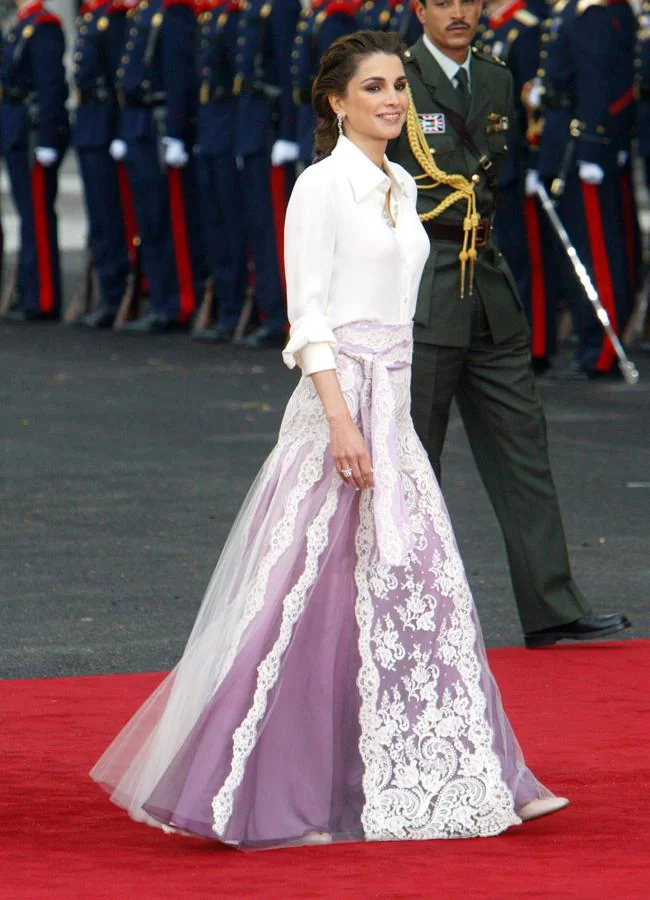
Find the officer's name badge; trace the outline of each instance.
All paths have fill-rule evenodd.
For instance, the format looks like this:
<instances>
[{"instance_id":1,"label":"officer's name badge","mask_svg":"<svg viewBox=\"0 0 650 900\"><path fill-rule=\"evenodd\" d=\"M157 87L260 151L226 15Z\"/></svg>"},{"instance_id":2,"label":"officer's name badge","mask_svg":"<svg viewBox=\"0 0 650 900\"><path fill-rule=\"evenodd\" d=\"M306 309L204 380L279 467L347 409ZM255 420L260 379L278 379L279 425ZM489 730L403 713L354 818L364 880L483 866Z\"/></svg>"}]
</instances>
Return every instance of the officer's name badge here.
<instances>
[{"instance_id":1,"label":"officer's name badge","mask_svg":"<svg viewBox=\"0 0 650 900\"><path fill-rule=\"evenodd\" d=\"M433 114L418 114L418 116L422 130L425 135L430 134L444 134L446 131L446 124L445 115L441 113L435 113Z\"/></svg>"}]
</instances>

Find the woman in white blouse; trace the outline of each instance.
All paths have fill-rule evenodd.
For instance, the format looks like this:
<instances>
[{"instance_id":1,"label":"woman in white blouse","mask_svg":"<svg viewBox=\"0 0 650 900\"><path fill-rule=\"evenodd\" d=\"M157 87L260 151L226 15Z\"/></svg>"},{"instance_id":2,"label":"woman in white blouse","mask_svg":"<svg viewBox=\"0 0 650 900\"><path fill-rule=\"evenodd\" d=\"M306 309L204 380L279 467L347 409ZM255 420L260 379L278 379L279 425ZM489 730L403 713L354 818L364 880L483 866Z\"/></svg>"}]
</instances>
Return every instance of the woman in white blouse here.
<instances>
[{"instance_id":1,"label":"woman in white blouse","mask_svg":"<svg viewBox=\"0 0 650 900\"><path fill-rule=\"evenodd\" d=\"M182 659L99 760L91 774L133 817L164 829L200 835L245 849L346 840L424 839L496 835L521 821L554 812L568 802L549 793L526 767L489 669L472 600L441 493L409 418L411 319L429 243L415 211L416 186L410 175L384 157L387 140L400 133L407 107L406 80L396 36L377 32L360 32L338 40L326 54L314 88L314 104L321 121L315 137L320 160L299 177L288 208L285 250L291 335L283 355L289 367L300 364L303 375L287 407L277 444L249 492L216 568Z\"/></svg>"}]
</instances>

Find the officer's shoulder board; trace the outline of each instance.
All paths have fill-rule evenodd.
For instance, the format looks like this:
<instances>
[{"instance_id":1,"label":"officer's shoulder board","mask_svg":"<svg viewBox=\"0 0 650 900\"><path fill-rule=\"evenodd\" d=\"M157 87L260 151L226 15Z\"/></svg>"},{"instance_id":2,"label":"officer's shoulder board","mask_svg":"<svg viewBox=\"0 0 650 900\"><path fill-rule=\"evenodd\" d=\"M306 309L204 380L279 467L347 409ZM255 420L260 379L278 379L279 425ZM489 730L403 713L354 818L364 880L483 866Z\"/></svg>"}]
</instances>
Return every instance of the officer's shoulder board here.
<instances>
[{"instance_id":1,"label":"officer's shoulder board","mask_svg":"<svg viewBox=\"0 0 650 900\"><path fill-rule=\"evenodd\" d=\"M35 15L35 24L40 25L55 25L62 28L62 20L56 15L47 10L42 10Z\"/></svg>"},{"instance_id":2,"label":"officer's shoulder board","mask_svg":"<svg viewBox=\"0 0 650 900\"><path fill-rule=\"evenodd\" d=\"M524 9L516 11L513 18L521 24L527 27L533 27L539 24L540 19L528 10Z\"/></svg>"},{"instance_id":3,"label":"officer's shoulder board","mask_svg":"<svg viewBox=\"0 0 650 900\"><path fill-rule=\"evenodd\" d=\"M335 15L343 15L352 18L356 17L359 7L357 0L332 0L323 10L324 17L328 18Z\"/></svg>"},{"instance_id":4,"label":"officer's shoulder board","mask_svg":"<svg viewBox=\"0 0 650 900\"><path fill-rule=\"evenodd\" d=\"M608 7L608 0L578 0L575 12L576 16L579 16L583 14L589 9L593 7Z\"/></svg>"},{"instance_id":5,"label":"officer's shoulder board","mask_svg":"<svg viewBox=\"0 0 650 900\"><path fill-rule=\"evenodd\" d=\"M476 59L490 63L503 68L507 67L506 63L501 59L493 55L484 53L478 50L474 47L471 48L473 55Z\"/></svg>"}]
</instances>

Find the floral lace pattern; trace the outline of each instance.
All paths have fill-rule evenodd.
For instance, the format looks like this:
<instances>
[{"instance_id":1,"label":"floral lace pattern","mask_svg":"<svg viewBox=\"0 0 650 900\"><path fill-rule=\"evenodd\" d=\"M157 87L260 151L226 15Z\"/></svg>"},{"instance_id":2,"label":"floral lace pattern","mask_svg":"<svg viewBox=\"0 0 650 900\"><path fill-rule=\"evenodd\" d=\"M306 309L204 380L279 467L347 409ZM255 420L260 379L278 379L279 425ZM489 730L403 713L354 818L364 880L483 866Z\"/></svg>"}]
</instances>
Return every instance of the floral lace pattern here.
<instances>
[{"instance_id":1,"label":"floral lace pattern","mask_svg":"<svg viewBox=\"0 0 650 900\"><path fill-rule=\"evenodd\" d=\"M518 822L511 793L504 780L487 715L472 599L442 496L410 419L410 327L358 323L337 329L337 373L349 408L370 442L377 484L375 491L361 494L356 542L356 606L361 664L357 682L361 701L359 750L364 767L362 824L367 839L421 839L493 835ZM302 539L306 548L303 569L284 600L277 640L259 666L256 688L250 709L234 734L230 772L212 802L214 833L223 834L232 814L234 793L241 783L286 652L310 590L319 575L319 560L327 545L329 524L345 487L334 475L321 508L303 537L296 537L297 507L322 477L329 434L321 404L310 379L302 378L288 405L273 458L279 460L309 448L282 519L276 524L266 556L261 558L239 637L262 607L269 573L291 541Z\"/></svg>"}]
</instances>

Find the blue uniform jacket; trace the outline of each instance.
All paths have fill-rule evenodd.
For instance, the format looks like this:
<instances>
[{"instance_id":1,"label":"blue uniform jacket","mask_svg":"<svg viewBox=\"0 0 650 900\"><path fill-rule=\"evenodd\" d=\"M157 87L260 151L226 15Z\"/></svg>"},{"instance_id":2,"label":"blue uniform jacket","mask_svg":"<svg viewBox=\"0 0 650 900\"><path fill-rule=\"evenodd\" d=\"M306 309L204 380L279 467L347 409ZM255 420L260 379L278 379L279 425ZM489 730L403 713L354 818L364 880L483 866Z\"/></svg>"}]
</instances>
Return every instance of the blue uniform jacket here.
<instances>
[{"instance_id":1,"label":"blue uniform jacket","mask_svg":"<svg viewBox=\"0 0 650 900\"><path fill-rule=\"evenodd\" d=\"M542 36L544 47L541 53L539 73L544 82L544 129L541 137L539 157L539 171L546 177L553 177L559 171L565 148L570 140L570 122L577 119L583 132L575 145L574 160L596 163L606 171L616 169L618 150L629 151L635 114L633 88L633 56L636 24L635 17L627 0L559 0L552 9L550 19L545 20Z\"/></svg>"},{"instance_id":2,"label":"blue uniform jacket","mask_svg":"<svg viewBox=\"0 0 650 900\"><path fill-rule=\"evenodd\" d=\"M291 55L290 73L292 84L292 97L297 116L296 139L300 147L300 160L307 162L311 161L313 153L313 134L315 126L315 116L311 104L312 85L319 68L321 57L335 39L351 32L360 27L356 18L357 10L356 0L346 3L339 0L316 0L312 4L301 11L297 25Z\"/></svg>"},{"instance_id":3,"label":"blue uniform jacket","mask_svg":"<svg viewBox=\"0 0 650 900\"><path fill-rule=\"evenodd\" d=\"M5 37L0 68L0 80L2 99L0 106L0 129L4 151L29 148L31 129L33 145L54 148L62 155L67 145L69 136L68 118L66 109L67 87L63 63L64 37L60 19L48 11L39 0L34 1L21 10L16 21Z\"/></svg>"},{"instance_id":4,"label":"blue uniform jacket","mask_svg":"<svg viewBox=\"0 0 650 900\"><path fill-rule=\"evenodd\" d=\"M508 150L499 177L499 187L503 188L522 178L526 168L535 169L537 165L536 150L528 146L526 139L528 122L526 110L522 100L522 92L524 85L535 77L539 64L540 32L540 19L530 11L525 0L513 0L506 6L502 7L494 17L486 16L480 26L475 43L479 51L490 54L506 63L513 76L514 88L514 120L509 131Z\"/></svg>"},{"instance_id":5,"label":"blue uniform jacket","mask_svg":"<svg viewBox=\"0 0 650 900\"><path fill-rule=\"evenodd\" d=\"M267 154L275 138L294 141L296 137L296 113L291 94L290 54L301 7L299 0L242 0L242 11L239 17L235 76L233 84L233 92L237 98L237 119L235 139L235 153L239 156Z\"/></svg>"},{"instance_id":6,"label":"blue uniform jacket","mask_svg":"<svg viewBox=\"0 0 650 900\"><path fill-rule=\"evenodd\" d=\"M166 135L183 141L189 149L194 143L198 97L198 81L195 59L195 43L196 21L193 0L142 0L128 12L125 40L116 74L117 90L122 113L120 135L125 141L154 140L156 136L156 125L151 111L156 110L165 120L158 122L158 128Z\"/></svg>"},{"instance_id":7,"label":"blue uniform jacket","mask_svg":"<svg viewBox=\"0 0 650 900\"><path fill-rule=\"evenodd\" d=\"M197 139L198 151L203 155L234 155L235 128L237 119L237 102L233 93L233 85L236 72L235 64L241 7L238 0L209 0L198 9L199 41L197 60L200 82Z\"/></svg>"},{"instance_id":8,"label":"blue uniform jacket","mask_svg":"<svg viewBox=\"0 0 650 900\"><path fill-rule=\"evenodd\" d=\"M91 0L80 9L77 21L77 35L73 56L73 76L77 106L74 118L73 142L77 148L93 148L107 146L116 135L118 118L114 79L124 35L126 7L110 0Z\"/></svg>"},{"instance_id":9,"label":"blue uniform jacket","mask_svg":"<svg viewBox=\"0 0 650 900\"><path fill-rule=\"evenodd\" d=\"M419 0L390 0L390 4L391 16L387 30L397 33L400 37L402 41L407 47L411 47L421 36L423 32L422 26L416 15L415 8Z\"/></svg>"}]
</instances>

